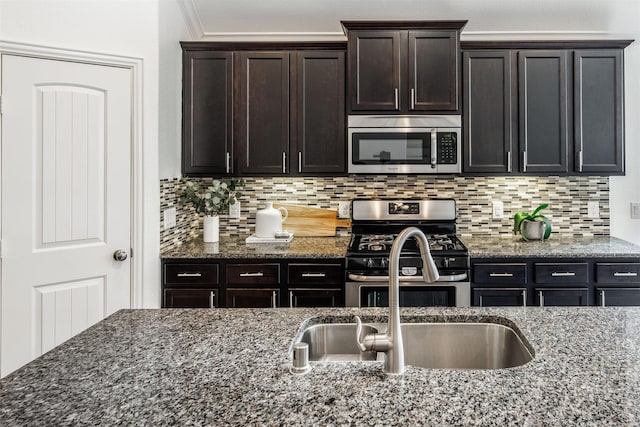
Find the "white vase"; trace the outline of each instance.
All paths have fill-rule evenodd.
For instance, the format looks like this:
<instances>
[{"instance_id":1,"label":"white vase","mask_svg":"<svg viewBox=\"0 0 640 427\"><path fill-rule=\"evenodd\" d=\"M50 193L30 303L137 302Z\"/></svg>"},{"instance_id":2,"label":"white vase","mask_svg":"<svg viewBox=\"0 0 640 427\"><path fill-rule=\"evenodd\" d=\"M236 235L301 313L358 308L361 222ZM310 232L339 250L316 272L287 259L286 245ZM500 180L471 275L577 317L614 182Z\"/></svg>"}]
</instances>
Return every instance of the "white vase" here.
<instances>
[{"instance_id":1,"label":"white vase","mask_svg":"<svg viewBox=\"0 0 640 427\"><path fill-rule=\"evenodd\" d=\"M219 242L219 216L210 216L208 215L204 217L203 224L203 242L207 243Z\"/></svg>"}]
</instances>

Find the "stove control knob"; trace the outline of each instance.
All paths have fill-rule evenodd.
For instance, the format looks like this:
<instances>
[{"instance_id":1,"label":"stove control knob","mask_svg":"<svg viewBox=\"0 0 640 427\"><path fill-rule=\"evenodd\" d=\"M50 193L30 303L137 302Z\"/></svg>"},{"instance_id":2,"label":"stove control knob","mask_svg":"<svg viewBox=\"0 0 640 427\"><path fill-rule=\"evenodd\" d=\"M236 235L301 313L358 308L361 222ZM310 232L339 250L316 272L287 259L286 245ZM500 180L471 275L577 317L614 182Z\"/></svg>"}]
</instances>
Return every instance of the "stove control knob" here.
<instances>
[{"instance_id":1,"label":"stove control knob","mask_svg":"<svg viewBox=\"0 0 640 427\"><path fill-rule=\"evenodd\" d=\"M450 261L448 257L446 257L444 258L442 263L444 268L449 268L450 264Z\"/></svg>"},{"instance_id":2,"label":"stove control knob","mask_svg":"<svg viewBox=\"0 0 640 427\"><path fill-rule=\"evenodd\" d=\"M386 258L382 258L380 261L380 267L383 268L387 268L388 266L388 259Z\"/></svg>"},{"instance_id":3,"label":"stove control knob","mask_svg":"<svg viewBox=\"0 0 640 427\"><path fill-rule=\"evenodd\" d=\"M368 258L367 260L366 258L366 266L369 268L373 268L375 267L375 263L373 259L372 258Z\"/></svg>"}]
</instances>

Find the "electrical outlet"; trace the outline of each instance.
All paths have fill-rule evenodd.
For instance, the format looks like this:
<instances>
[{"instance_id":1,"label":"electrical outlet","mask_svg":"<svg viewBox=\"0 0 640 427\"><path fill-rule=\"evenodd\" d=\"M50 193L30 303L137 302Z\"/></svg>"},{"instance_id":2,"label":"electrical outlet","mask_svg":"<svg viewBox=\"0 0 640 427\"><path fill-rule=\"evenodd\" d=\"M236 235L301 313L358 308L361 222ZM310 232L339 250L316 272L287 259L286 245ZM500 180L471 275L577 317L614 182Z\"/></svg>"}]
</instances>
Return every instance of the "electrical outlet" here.
<instances>
[{"instance_id":1,"label":"electrical outlet","mask_svg":"<svg viewBox=\"0 0 640 427\"><path fill-rule=\"evenodd\" d=\"M595 201L589 201L588 204L588 208L587 217L589 218L596 219L600 218L599 202Z\"/></svg>"},{"instance_id":2,"label":"electrical outlet","mask_svg":"<svg viewBox=\"0 0 640 427\"><path fill-rule=\"evenodd\" d=\"M350 205L351 203L347 201L339 201L338 204L338 218L350 218Z\"/></svg>"},{"instance_id":3,"label":"electrical outlet","mask_svg":"<svg viewBox=\"0 0 640 427\"><path fill-rule=\"evenodd\" d=\"M631 207L631 213L630 215L632 219L640 219L640 202L632 202L630 203Z\"/></svg>"},{"instance_id":4,"label":"electrical outlet","mask_svg":"<svg viewBox=\"0 0 640 427\"><path fill-rule=\"evenodd\" d=\"M164 230L167 230L171 228L176 226L176 209L177 208L174 207L164 210L163 215L163 224Z\"/></svg>"},{"instance_id":5,"label":"electrical outlet","mask_svg":"<svg viewBox=\"0 0 640 427\"><path fill-rule=\"evenodd\" d=\"M229 205L229 218L234 219L239 219L240 217L241 208L240 205L240 201L236 200L235 204Z\"/></svg>"},{"instance_id":6,"label":"electrical outlet","mask_svg":"<svg viewBox=\"0 0 640 427\"><path fill-rule=\"evenodd\" d=\"M504 217L504 209L503 202L501 201L493 201L492 204L492 215L493 219L503 219Z\"/></svg>"}]
</instances>

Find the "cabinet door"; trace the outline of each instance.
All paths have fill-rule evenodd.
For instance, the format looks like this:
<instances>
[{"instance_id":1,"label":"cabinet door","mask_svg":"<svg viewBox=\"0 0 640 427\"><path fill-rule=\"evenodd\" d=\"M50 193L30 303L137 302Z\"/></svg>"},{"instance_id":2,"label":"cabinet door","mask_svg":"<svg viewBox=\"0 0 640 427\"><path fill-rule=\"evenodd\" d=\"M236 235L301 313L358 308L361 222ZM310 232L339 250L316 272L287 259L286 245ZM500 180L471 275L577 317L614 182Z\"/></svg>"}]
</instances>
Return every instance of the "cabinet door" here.
<instances>
[{"instance_id":1,"label":"cabinet door","mask_svg":"<svg viewBox=\"0 0 640 427\"><path fill-rule=\"evenodd\" d=\"M226 307L231 308L274 308L279 306L279 298L280 293L279 289L269 288L226 288Z\"/></svg>"},{"instance_id":2,"label":"cabinet door","mask_svg":"<svg viewBox=\"0 0 640 427\"><path fill-rule=\"evenodd\" d=\"M614 288L596 288L596 299L597 297L596 305L603 306L640 306L640 287L629 287L627 288L618 287Z\"/></svg>"},{"instance_id":3,"label":"cabinet door","mask_svg":"<svg viewBox=\"0 0 640 427\"><path fill-rule=\"evenodd\" d=\"M579 50L574 52L574 101L575 163L577 172L608 173L624 173L623 152L624 148L623 115L623 50Z\"/></svg>"},{"instance_id":4,"label":"cabinet door","mask_svg":"<svg viewBox=\"0 0 640 427\"><path fill-rule=\"evenodd\" d=\"M519 126L521 161L520 172L539 172L562 173L568 172L568 114L567 51L561 50L548 51L520 51L518 67L519 93Z\"/></svg>"},{"instance_id":5,"label":"cabinet door","mask_svg":"<svg viewBox=\"0 0 640 427\"><path fill-rule=\"evenodd\" d=\"M223 175L233 172L231 157L233 149L233 52L186 51L183 56L183 133L182 138L183 174L189 176L199 176Z\"/></svg>"},{"instance_id":6,"label":"cabinet door","mask_svg":"<svg viewBox=\"0 0 640 427\"><path fill-rule=\"evenodd\" d=\"M336 307L343 306L342 301L342 291L339 289L289 289L289 307Z\"/></svg>"},{"instance_id":7,"label":"cabinet door","mask_svg":"<svg viewBox=\"0 0 640 427\"><path fill-rule=\"evenodd\" d=\"M526 288L473 288L473 306L526 306Z\"/></svg>"},{"instance_id":8,"label":"cabinet door","mask_svg":"<svg viewBox=\"0 0 640 427\"><path fill-rule=\"evenodd\" d=\"M588 288L535 288L535 304L541 306L585 306L589 305L589 293Z\"/></svg>"},{"instance_id":9,"label":"cabinet door","mask_svg":"<svg viewBox=\"0 0 640 427\"><path fill-rule=\"evenodd\" d=\"M344 51L302 51L295 54L295 66L292 74L296 92L292 98L293 104L291 115L292 134L296 136L291 161L293 174L345 174L346 141L345 126L345 88Z\"/></svg>"},{"instance_id":10,"label":"cabinet door","mask_svg":"<svg viewBox=\"0 0 640 427\"><path fill-rule=\"evenodd\" d=\"M400 109L401 97L400 89L401 45L401 31L377 31L349 31L348 61L349 83L349 111L396 111Z\"/></svg>"},{"instance_id":11,"label":"cabinet door","mask_svg":"<svg viewBox=\"0 0 640 427\"><path fill-rule=\"evenodd\" d=\"M218 289L164 289L164 299L163 308L212 308L218 306Z\"/></svg>"},{"instance_id":12,"label":"cabinet door","mask_svg":"<svg viewBox=\"0 0 640 427\"><path fill-rule=\"evenodd\" d=\"M517 90L513 73L515 69L513 53L507 49L497 51L468 51L463 53L463 86L464 172L504 173L512 172L513 164L515 137L514 132L517 116L514 112Z\"/></svg>"},{"instance_id":13,"label":"cabinet door","mask_svg":"<svg viewBox=\"0 0 640 427\"><path fill-rule=\"evenodd\" d=\"M290 98L289 83L289 52L242 52L237 54L239 65L239 85L240 99L239 104L238 171L240 175L281 175L289 173L289 102Z\"/></svg>"},{"instance_id":14,"label":"cabinet door","mask_svg":"<svg viewBox=\"0 0 640 427\"><path fill-rule=\"evenodd\" d=\"M441 31L408 31L408 77L409 87L402 87L403 91L408 89L409 111L458 112L459 94L459 44L457 31Z\"/></svg>"}]
</instances>

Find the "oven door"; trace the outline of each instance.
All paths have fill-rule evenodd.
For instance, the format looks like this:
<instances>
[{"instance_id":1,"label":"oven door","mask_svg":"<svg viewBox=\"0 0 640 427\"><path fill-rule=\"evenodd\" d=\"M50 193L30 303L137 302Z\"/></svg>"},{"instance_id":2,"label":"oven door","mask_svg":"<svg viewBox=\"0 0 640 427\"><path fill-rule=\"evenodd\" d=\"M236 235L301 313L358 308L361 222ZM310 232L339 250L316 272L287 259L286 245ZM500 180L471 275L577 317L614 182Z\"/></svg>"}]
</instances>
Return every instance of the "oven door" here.
<instances>
[{"instance_id":1,"label":"oven door","mask_svg":"<svg viewBox=\"0 0 640 427\"><path fill-rule=\"evenodd\" d=\"M348 173L461 173L459 134L459 129L455 128L350 128L349 133L348 156Z\"/></svg>"},{"instance_id":2,"label":"oven door","mask_svg":"<svg viewBox=\"0 0 640 427\"><path fill-rule=\"evenodd\" d=\"M427 283L411 281L400 281L400 307L429 307L433 306L470 307L470 282L464 281ZM345 307L377 307L388 306L389 285L388 281L373 281L371 276L367 281L346 281L345 286Z\"/></svg>"}]
</instances>

